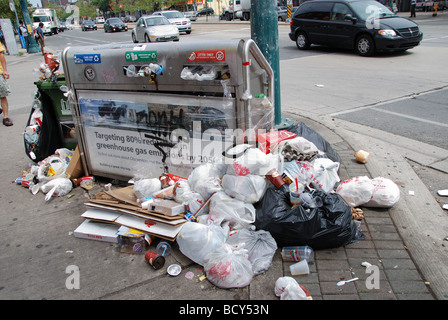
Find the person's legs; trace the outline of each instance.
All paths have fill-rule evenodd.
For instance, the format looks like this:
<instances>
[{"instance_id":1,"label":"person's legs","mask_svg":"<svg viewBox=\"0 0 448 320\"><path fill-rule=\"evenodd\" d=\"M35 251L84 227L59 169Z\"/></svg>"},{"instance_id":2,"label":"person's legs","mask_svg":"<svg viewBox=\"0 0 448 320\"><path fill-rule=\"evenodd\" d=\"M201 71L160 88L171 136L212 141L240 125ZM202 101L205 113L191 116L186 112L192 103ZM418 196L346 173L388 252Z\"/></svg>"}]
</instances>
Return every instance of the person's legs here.
<instances>
[{"instance_id":1,"label":"person's legs","mask_svg":"<svg viewBox=\"0 0 448 320\"><path fill-rule=\"evenodd\" d=\"M3 113L3 124L6 126L12 126L13 124L13 123L10 118L9 120L8 113L9 109L8 106L8 102L7 97L1 97L0 100Z\"/></svg>"},{"instance_id":2,"label":"person's legs","mask_svg":"<svg viewBox=\"0 0 448 320\"><path fill-rule=\"evenodd\" d=\"M14 124L12 122L8 115L9 107L8 103L7 96L10 92L9 86L6 80L4 78L2 73L0 76L0 103L3 113L3 124L6 126L10 126Z\"/></svg>"}]
</instances>

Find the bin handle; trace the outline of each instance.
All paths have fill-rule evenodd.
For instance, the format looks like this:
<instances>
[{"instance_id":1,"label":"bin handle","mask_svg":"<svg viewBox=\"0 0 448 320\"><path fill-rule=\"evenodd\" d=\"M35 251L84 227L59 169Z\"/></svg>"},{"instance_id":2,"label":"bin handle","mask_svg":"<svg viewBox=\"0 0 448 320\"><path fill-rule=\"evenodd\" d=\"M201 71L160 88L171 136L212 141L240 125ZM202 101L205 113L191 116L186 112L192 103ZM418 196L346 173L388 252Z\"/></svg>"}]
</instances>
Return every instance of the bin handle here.
<instances>
[{"instance_id":1,"label":"bin handle","mask_svg":"<svg viewBox=\"0 0 448 320\"><path fill-rule=\"evenodd\" d=\"M251 111L251 101L252 97L250 95L250 69L249 54L251 51L254 57L260 65L264 68L267 73L269 81L268 82L268 98L273 106L274 102L274 86L273 88L274 75L273 70L269 63L265 59L263 54L258 47L253 39L248 39L245 43L243 53L243 62L242 64L244 69L243 76L245 90L243 96L247 95L247 107L249 115ZM246 120L246 127L249 128L249 116Z\"/></svg>"}]
</instances>

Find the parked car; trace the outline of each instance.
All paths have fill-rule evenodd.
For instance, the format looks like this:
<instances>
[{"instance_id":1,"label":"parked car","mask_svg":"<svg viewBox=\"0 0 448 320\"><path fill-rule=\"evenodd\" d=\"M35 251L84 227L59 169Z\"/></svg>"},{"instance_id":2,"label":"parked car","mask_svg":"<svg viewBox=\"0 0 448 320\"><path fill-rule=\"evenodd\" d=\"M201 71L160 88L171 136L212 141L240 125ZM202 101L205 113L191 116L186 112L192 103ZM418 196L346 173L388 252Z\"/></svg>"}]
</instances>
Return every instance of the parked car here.
<instances>
[{"instance_id":1,"label":"parked car","mask_svg":"<svg viewBox=\"0 0 448 320\"><path fill-rule=\"evenodd\" d=\"M183 16L179 11L175 10L169 10L167 11L162 11L154 12L153 15L160 15L164 16L174 25L178 28L179 32L185 32L186 34L190 34L191 32L191 21Z\"/></svg>"},{"instance_id":2,"label":"parked car","mask_svg":"<svg viewBox=\"0 0 448 320\"><path fill-rule=\"evenodd\" d=\"M93 20L84 20L81 25L81 27L82 31L95 30L97 30L97 26Z\"/></svg>"},{"instance_id":3,"label":"parked car","mask_svg":"<svg viewBox=\"0 0 448 320\"><path fill-rule=\"evenodd\" d=\"M376 52L387 51L404 51L419 45L423 35L416 23L409 19L398 16L377 1L371 0L315 0L305 2L296 10L291 20L289 38L296 43L297 47L302 50L309 48L311 44L317 44L350 49L354 49L360 56L373 56Z\"/></svg>"},{"instance_id":4,"label":"parked car","mask_svg":"<svg viewBox=\"0 0 448 320\"><path fill-rule=\"evenodd\" d=\"M145 42L154 42L175 41L179 41L179 32L178 28L170 23L168 19L163 16L142 16L137 22L135 27L132 31L132 39L135 44L140 41Z\"/></svg>"},{"instance_id":5,"label":"parked car","mask_svg":"<svg viewBox=\"0 0 448 320\"><path fill-rule=\"evenodd\" d=\"M135 16L131 15L127 16L126 17L126 22L136 22L137 20Z\"/></svg>"},{"instance_id":6,"label":"parked car","mask_svg":"<svg viewBox=\"0 0 448 320\"><path fill-rule=\"evenodd\" d=\"M282 7L277 6L276 8L278 19L278 21L286 21L287 17L287 10L282 8Z\"/></svg>"},{"instance_id":7,"label":"parked car","mask_svg":"<svg viewBox=\"0 0 448 320\"><path fill-rule=\"evenodd\" d=\"M185 18L190 19L190 21L197 21L197 17L194 13L190 12L184 12L183 14Z\"/></svg>"},{"instance_id":8,"label":"parked car","mask_svg":"<svg viewBox=\"0 0 448 320\"><path fill-rule=\"evenodd\" d=\"M213 8L206 7L208 8L204 8L197 12L197 16L208 15L214 15L214 11Z\"/></svg>"},{"instance_id":9,"label":"parked car","mask_svg":"<svg viewBox=\"0 0 448 320\"><path fill-rule=\"evenodd\" d=\"M96 23L99 24L104 24L105 22L105 21L104 17L100 16L98 17L96 17Z\"/></svg>"},{"instance_id":10,"label":"parked car","mask_svg":"<svg viewBox=\"0 0 448 320\"><path fill-rule=\"evenodd\" d=\"M123 31L127 31L128 30L128 26L119 18L108 18L104 24L104 31L107 32Z\"/></svg>"}]
</instances>

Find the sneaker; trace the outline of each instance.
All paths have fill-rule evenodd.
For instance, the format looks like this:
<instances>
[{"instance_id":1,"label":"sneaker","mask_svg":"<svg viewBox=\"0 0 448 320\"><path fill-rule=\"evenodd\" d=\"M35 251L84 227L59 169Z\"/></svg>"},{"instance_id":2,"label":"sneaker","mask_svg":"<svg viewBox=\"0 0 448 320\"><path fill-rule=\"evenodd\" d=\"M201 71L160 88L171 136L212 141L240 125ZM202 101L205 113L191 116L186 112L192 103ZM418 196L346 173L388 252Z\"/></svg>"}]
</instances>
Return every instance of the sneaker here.
<instances>
[{"instance_id":1,"label":"sneaker","mask_svg":"<svg viewBox=\"0 0 448 320\"><path fill-rule=\"evenodd\" d=\"M3 124L6 126L12 126L13 124L13 122L8 118L4 118L3 120Z\"/></svg>"}]
</instances>

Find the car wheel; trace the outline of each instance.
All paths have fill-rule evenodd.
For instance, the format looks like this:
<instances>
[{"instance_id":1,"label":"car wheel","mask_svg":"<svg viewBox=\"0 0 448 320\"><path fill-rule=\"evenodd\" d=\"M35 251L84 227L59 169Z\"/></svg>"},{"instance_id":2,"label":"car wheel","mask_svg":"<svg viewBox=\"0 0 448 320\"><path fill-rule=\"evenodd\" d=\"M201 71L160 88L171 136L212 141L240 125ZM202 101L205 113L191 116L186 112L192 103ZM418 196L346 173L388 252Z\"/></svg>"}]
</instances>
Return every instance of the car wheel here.
<instances>
[{"instance_id":1,"label":"car wheel","mask_svg":"<svg viewBox=\"0 0 448 320\"><path fill-rule=\"evenodd\" d=\"M138 39L137 41L136 37L134 33L132 33L132 40L134 43L138 43Z\"/></svg>"},{"instance_id":2,"label":"car wheel","mask_svg":"<svg viewBox=\"0 0 448 320\"><path fill-rule=\"evenodd\" d=\"M299 50L305 50L309 48L310 47L310 43L308 38L305 32L301 31L297 33L296 40L296 44Z\"/></svg>"},{"instance_id":3,"label":"car wheel","mask_svg":"<svg viewBox=\"0 0 448 320\"><path fill-rule=\"evenodd\" d=\"M144 39L145 37L145 42L148 43L150 43L151 42L147 34L146 33Z\"/></svg>"},{"instance_id":4,"label":"car wheel","mask_svg":"<svg viewBox=\"0 0 448 320\"><path fill-rule=\"evenodd\" d=\"M250 19L250 13L246 12L244 12L243 15L243 20L245 21L249 21Z\"/></svg>"},{"instance_id":5,"label":"car wheel","mask_svg":"<svg viewBox=\"0 0 448 320\"><path fill-rule=\"evenodd\" d=\"M357 38L355 45L355 49L357 53L361 56L372 56L375 52L375 46L372 38L368 35L362 35Z\"/></svg>"}]
</instances>

